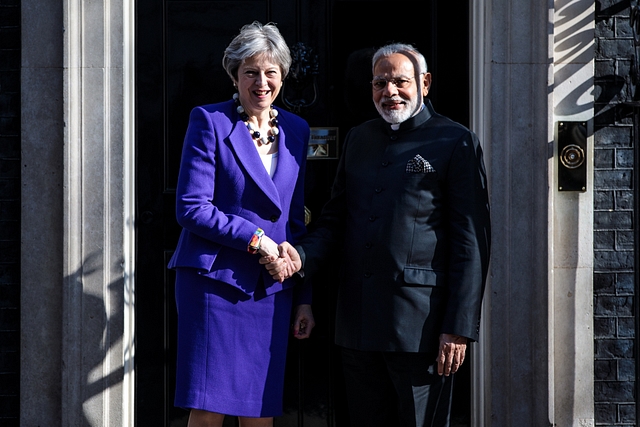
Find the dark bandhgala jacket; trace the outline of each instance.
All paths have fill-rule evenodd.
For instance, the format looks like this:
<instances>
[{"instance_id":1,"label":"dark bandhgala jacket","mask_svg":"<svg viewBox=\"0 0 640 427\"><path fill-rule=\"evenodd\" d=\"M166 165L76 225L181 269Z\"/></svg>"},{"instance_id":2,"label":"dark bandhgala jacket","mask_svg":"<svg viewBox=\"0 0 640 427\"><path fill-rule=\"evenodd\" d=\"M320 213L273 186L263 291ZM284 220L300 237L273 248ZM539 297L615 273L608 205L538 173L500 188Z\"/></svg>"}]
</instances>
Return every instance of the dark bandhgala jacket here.
<instances>
[{"instance_id":1,"label":"dark bandhgala jacket","mask_svg":"<svg viewBox=\"0 0 640 427\"><path fill-rule=\"evenodd\" d=\"M333 262L342 263L336 313L336 343L345 347L368 351L436 352L440 333L454 334L478 340L481 305L488 268L490 245L490 218L487 183L481 147L475 134L463 126L436 113L428 100L425 109L395 130L382 119L371 120L350 130L346 137L330 199L327 203L313 231L297 245L303 259L305 276L310 277L321 268L331 268ZM337 252L341 255L332 259L329 255Z\"/></svg>"}]
</instances>

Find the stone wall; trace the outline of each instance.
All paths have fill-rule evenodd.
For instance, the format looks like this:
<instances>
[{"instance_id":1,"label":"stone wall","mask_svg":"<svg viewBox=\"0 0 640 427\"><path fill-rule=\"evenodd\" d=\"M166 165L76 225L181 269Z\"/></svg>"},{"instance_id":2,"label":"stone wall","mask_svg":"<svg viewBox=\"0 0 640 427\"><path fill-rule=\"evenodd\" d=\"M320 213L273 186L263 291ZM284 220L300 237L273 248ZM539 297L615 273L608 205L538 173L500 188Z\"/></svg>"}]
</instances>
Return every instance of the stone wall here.
<instances>
[{"instance_id":1,"label":"stone wall","mask_svg":"<svg viewBox=\"0 0 640 427\"><path fill-rule=\"evenodd\" d=\"M633 35L629 22L629 1L613 0L596 1L596 46L595 81L596 93L594 149L594 274L595 396L596 424L609 426L636 425L634 337L635 333L634 302L634 287L633 176L634 160L632 108L624 103L633 100L635 90L629 78L633 55Z\"/></svg>"},{"instance_id":2,"label":"stone wall","mask_svg":"<svg viewBox=\"0 0 640 427\"><path fill-rule=\"evenodd\" d=\"M0 426L19 426L19 360L20 276L20 88L20 0L0 0Z\"/></svg>"}]
</instances>

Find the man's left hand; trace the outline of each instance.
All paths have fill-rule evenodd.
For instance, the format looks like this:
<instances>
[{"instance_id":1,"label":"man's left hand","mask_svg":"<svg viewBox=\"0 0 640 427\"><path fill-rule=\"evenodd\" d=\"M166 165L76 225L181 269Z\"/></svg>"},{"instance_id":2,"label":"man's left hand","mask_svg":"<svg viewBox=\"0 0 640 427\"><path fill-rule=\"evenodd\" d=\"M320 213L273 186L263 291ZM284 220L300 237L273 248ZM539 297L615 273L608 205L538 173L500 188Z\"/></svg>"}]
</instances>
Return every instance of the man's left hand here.
<instances>
[{"instance_id":1,"label":"man's left hand","mask_svg":"<svg viewBox=\"0 0 640 427\"><path fill-rule=\"evenodd\" d=\"M293 333L294 337L298 339L302 339L309 338L311 332L315 325L315 322L312 311L311 306L307 304L297 305L295 312L293 327Z\"/></svg>"},{"instance_id":2,"label":"man's left hand","mask_svg":"<svg viewBox=\"0 0 640 427\"><path fill-rule=\"evenodd\" d=\"M461 336L450 334L440 334L440 340L439 353L437 358L438 368L438 374L448 376L455 373L462 364L465 358L467 343L467 338Z\"/></svg>"}]
</instances>

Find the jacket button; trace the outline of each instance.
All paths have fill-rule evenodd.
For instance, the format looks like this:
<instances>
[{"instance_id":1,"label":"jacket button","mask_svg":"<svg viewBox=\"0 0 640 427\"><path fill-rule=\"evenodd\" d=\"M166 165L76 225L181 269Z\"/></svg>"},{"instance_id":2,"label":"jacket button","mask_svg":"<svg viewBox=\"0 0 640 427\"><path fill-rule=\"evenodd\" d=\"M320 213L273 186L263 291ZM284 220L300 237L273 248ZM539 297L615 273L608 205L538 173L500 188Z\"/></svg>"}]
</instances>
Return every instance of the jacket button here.
<instances>
[{"instance_id":1,"label":"jacket button","mask_svg":"<svg viewBox=\"0 0 640 427\"><path fill-rule=\"evenodd\" d=\"M383 161L382 164L383 167L387 167L389 165L389 161Z\"/></svg>"},{"instance_id":2,"label":"jacket button","mask_svg":"<svg viewBox=\"0 0 640 427\"><path fill-rule=\"evenodd\" d=\"M375 189L376 194L377 193L380 193L384 190L380 187L379 187Z\"/></svg>"},{"instance_id":3,"label":"jacket button","mask_svg":"<svg viewBox=\"0 0 640 427\"><path fill-rule=\"evenodd\" d=\"M365 248L368 249L372 247L372 244L369 242L368 242L365 244Z\"/></svg>"},{"instance_id":4,"label":"jacket button","mask_svg":"<svg viewBox=\"0 0 640 427\"><path fill-rule=\"evenodd\" d=\"M371 277L371 273L367 271L367 272L364 273L364 277L367 278Z\"/></svg>"},{"instance_id":5,"label":"jacket button","mask_svg":"<svg viewBox=\"0 0 640 427\"><path fill-rule=\"evenodd\" d=\"M278 221L279 217L275 215L273 215L270 217L270 221L274 223Z\"/></svg>"},{"instance_id":6,"label":"jacket button","mask_svg":"<svg viewBox=\"0 0 640 427\"><path fill-rule=\"evenodd\" d=\"M370 222L371 221L375 221L376 220L376 216L372 215L368 218Z\"/></svg>"}]
</instances>

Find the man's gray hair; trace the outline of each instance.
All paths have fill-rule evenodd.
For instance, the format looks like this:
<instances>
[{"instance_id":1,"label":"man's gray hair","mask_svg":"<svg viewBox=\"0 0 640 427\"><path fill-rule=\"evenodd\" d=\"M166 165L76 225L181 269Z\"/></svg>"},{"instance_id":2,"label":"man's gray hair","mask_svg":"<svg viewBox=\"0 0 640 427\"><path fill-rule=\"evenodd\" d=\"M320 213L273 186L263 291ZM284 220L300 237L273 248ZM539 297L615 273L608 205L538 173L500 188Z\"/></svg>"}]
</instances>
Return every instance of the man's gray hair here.
<instances>
[{"instance_id":1,"label":"man's gray hair","mask_svg":"<svg viewBox=\"0 0 640 427\"><path fill-rule=\"evenodd\" d=\"M414 58L417 62L417 67L415 67L416 63L414 61L414 68L418 69L418 74L423 74L428 72L426 59L424 57L416 48L409 44L399 43L392 43L379 48L374 54L372 60L372 72L377 63L381 58L389 56L396 53L403 54Z\"/></svg>"}]
</instances>

